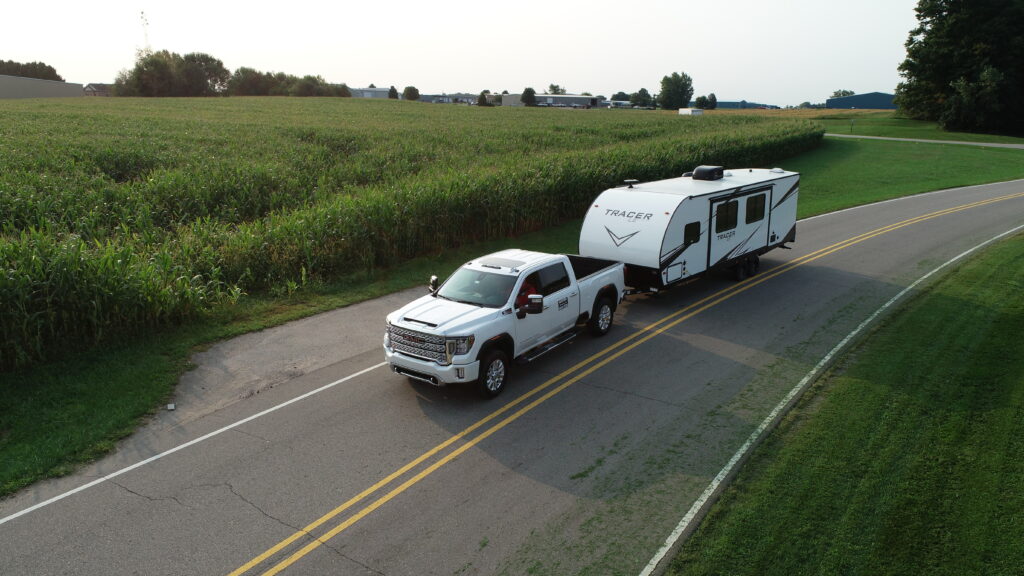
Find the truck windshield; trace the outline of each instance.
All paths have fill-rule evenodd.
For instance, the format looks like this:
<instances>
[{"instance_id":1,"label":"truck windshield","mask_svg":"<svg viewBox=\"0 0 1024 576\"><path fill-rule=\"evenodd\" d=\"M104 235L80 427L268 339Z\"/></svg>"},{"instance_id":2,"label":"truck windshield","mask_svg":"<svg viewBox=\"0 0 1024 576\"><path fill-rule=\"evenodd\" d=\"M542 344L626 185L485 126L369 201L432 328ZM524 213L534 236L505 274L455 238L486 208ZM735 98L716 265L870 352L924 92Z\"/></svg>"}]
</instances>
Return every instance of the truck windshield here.
<instances>
[{"instance_id":1,"label":"truck windshield","mask_svg":"<svg viewBox=\"0 0 1024 576\"><path fill-rule=\"evenodd\" d=\"M437 293L439 297L455 301L491 308L499 308L507 303L516 280L516 276L497 274L464 268L460 268L443 284Z\"/></svg>"}]
</instances>

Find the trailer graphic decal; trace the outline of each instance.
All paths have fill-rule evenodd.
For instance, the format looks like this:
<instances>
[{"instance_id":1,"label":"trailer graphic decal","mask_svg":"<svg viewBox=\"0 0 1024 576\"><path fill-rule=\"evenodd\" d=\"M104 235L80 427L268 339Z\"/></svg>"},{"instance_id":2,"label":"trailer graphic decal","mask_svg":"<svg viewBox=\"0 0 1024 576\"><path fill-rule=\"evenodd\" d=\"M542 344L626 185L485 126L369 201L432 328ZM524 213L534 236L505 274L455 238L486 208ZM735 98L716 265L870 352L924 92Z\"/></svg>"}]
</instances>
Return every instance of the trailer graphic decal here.
<instances>
[{"instance_id":1,"label":"trailer graphic decal","mask_svg":"<svg viewBox=\"0 0 1024 576\"><path fill-rule=\"evenodd\" d=\"M787 200L794 194L798 192L799 182L799 178L782 198L773 206L772 210L777 208Z\"/></svg>"},{"instance_id":2,"label":"trailer graphic decal","mask_svg":"<svg viewBox=\"0 0 1024 576\"><path fill-rule=\"evenodd\" d=\"M634 236L639 233L639 230L624 236L619 236L612 232L606 225L605 229L612 240L616 247L618 247Z\"/></svg>"},{"instance_id":3,"label":"trailer graphic decal","mask_svg":"<svg viewBox=\"0 0 1024 576\"><path fill-rule=\"evenodd\" d=\"M744 253L744 249L749 242L760 229L760 226L752 232L745 240L736 246L716 262L714 266L717 266L725 262L734 257L734 255Z\"/></svg>"}]
</instances>

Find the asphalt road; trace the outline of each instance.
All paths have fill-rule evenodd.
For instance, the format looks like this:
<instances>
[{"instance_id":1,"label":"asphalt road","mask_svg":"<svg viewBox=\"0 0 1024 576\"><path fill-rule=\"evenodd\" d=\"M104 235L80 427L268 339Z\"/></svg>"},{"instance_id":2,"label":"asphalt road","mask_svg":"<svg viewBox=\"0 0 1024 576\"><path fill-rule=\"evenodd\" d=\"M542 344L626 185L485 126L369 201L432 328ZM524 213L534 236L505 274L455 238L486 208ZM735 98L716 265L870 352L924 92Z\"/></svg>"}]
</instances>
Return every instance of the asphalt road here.
<instances>
[{"instance_id":1,"label":"asphalt road","mask_svg":"<svg viewBox=\"0 0 1024 576\"><path fill-rule=\"evenodd\" d=\"M113 455L71 477L46 482L0 502L0 575L92 574L638 574L697 497L768 412L826 352L885 301L939 263L1024 221L1024 181L921 195L801 221L793 248L766 254L760 275L739 284L716 276L658 296L632 298L620 307L612 332L605 338L584 337L515 372L509 389L495 401L480 401L472 389L415 385L382 369L381 332L384 313L422 292L403 293L226 342L198 355L176 398L177 410L162 413ZM212 433L216 434L126 472L120 470Z\"/></svg>"}]
</instances>

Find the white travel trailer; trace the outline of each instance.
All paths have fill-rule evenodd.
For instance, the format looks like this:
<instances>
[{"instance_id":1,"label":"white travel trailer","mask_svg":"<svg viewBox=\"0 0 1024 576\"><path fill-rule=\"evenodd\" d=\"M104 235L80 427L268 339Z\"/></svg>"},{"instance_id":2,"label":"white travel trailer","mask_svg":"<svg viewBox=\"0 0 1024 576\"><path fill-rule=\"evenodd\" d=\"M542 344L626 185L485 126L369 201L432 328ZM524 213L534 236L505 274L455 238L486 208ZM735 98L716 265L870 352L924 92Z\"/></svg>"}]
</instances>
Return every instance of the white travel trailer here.
<instances>
[{"instance_id":1,"label":"white travel trailer","mask_svg":"<svg viewBox=\"0 0 1024 576\"><path fill-rule=\"evenodd\" d=\"M627 181L627 185L607 190L598 197L587 213L581 230L579 255L625 262L626 266L626 284L638 291L657 290L715 269L732 269L740 280L759 271L759 255L794 240L800 174L779 169L742 169L727 171L715 166L701 166L681 177L645 183Z\"/></svg>"}]
</instances>

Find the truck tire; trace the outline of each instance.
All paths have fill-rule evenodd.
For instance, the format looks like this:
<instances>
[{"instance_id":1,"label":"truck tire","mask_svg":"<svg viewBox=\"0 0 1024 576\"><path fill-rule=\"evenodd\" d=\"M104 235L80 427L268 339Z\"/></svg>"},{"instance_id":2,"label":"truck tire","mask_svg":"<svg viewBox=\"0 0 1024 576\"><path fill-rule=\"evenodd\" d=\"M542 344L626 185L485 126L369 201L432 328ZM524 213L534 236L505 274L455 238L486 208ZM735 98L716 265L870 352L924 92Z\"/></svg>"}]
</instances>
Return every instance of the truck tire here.
<instances>
[{"instance_id":1,"label":"truck tire","mask_svg":"<svg viewBox=\"0 0 1024 576\"><path fill-rule=\"evenodd\" d=\"M588 324L588 328L592 335L599 337L607 334L610 330L612 325L615 308L612 300L607 297L600 297L595 305L593 314Z\"/></svg>"},{"instance_id":2,"label":"truck tire","mask_svg":"<svg viewBox=\"0 0 1024 576\"><path fill-rule=\"evenodd\" d=\"M479 391L484 398L493 398L500 394L507 384L509 364L508 357L502 350L496 348L488 351L481 358L480 368L481 372L477 383Z\"/></svg>"}]
</instances>

